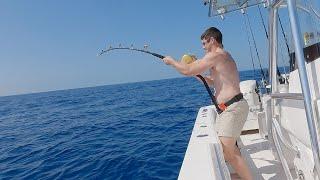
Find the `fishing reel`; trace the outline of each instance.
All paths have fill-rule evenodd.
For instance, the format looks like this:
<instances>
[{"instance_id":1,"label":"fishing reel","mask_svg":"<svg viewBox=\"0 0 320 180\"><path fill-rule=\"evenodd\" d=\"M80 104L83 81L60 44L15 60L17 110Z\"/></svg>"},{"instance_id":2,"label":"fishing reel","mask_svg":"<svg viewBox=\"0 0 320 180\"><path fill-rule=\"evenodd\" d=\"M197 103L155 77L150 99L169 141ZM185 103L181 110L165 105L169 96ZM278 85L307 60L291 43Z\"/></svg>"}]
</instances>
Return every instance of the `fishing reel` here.
<instances>
[{"instance_id":1,"label":"fishing reel","mask_svg":"<svg viewBox=\"0 0 320 180\"><path fill-rule=\"evenodd\" d=\"M192 63L197 59L195 55L192 55L186 54L182 56L181 61L182 62L186 64L188 64Z\"/></svg>"}]
</instances>

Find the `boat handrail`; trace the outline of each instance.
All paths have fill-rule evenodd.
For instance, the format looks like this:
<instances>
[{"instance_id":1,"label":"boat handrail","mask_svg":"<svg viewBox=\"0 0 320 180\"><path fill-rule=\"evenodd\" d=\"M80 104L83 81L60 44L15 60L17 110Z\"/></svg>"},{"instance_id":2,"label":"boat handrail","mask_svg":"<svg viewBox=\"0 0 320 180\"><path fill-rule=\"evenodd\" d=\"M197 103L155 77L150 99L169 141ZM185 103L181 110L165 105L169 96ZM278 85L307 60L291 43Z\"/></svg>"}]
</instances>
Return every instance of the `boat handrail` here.
<instances>
[{"instance_id":1,"label":"boat handrail","mask_svg":"<svg viewBox=\"0 0 320 180\"><path fill-rule=\"evenodd\" d=\"M279 122L275 119L277 118L273 118L272 121L273 121L272 123L274 127L279 138L284 145L289 149L294 151L296 156L300 157L300 152L298 148L299 147L295 147L289 144L289 143L283 135L282 132Z\"/></svg>"},{"instance_id":2,"label":"boat handrail","mask_svg":"<svg viewBox=\"0 0 320 180\"><path fill-rule=\"evenodd\" d=\"M280 140L283 142L281 139L280 130L279 133L276 127L278 126L276 118L272 118L272 135L273 139L276 149L277 155L278 155L282 166L284 170L286 176L288 180L293 180L288 164L283 154L278 137L280 137Z\"/></svg>"},{"instance_id":3,"label":"boat handrail","mask_svg":"<svg viewBox=\"0 0 320 180\"><path fill-rule=\"evenodd\" d=\"M276 99L285 99L300 100L304 100L304 98L302 94L303 93L274 93L270 94L271 98Z\"/></svg>"},{"instance_id":4,"label":"boat handrail","mask_svg":"<svg viewBox=\"0 0 320 180\"><path fill-rule=\"evenodd\" d=\"M314 9L312 5L307 7L306 7L302 5L297 4L297 6L296 4L297 8L311 15L312 15L312 13L314 14L316 18L320 19L320 13L315 9ZM278 4L274 4L273 7L287 8L287 4L284 4L283 1L279 2ZM309 8L311 9L308 9Z\"/></svg>"}]
</instances>

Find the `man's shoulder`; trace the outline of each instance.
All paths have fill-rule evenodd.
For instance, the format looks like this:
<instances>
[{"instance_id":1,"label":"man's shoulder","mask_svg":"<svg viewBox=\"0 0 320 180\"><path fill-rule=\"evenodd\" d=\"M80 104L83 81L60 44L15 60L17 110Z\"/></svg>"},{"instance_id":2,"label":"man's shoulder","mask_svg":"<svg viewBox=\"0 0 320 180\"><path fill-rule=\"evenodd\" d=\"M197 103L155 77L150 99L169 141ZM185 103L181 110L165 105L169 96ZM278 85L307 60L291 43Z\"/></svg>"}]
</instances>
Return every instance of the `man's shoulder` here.
<instances>
[{"instance_id":1,"label":"man's shoulder","mask_svg":"<svg viewBox=\"0 0 320 180\"><path fill-rule=\"evenodd\" d=\"M209 62L214 66L219 66L223 64L230 64L227 62L233 62L233 60L231 56L227 51L223 50L222 50L218 52L210 52L205 55L204 59Z\"/></svg>"},{"instance_id":2,"label":"man's shoulder","mask_svg":"<svg viewBox=\"0 0 320 180\"><path fill-rule=\"evenodd\" d=\"M212 60L217 59L221 59L219 58L225 59L223 58L228 58L229 55L230 54L224 51L222 52L210 52L205 55L205 58L208 59Z\"/></svg>"},{"instance_id":3,"label":"man's shoulder","mask_svg":"<svg viewBox=\"0 0 320 180\"><path fill-rule=\"evenodd\" d=\"M219 60L218 61L219 63L223 63L227 62L231 60L233 60L230 54L226 51L221 51L216 53L215 53L213 57L213 59Z\"/></svg>"}]
</instances>

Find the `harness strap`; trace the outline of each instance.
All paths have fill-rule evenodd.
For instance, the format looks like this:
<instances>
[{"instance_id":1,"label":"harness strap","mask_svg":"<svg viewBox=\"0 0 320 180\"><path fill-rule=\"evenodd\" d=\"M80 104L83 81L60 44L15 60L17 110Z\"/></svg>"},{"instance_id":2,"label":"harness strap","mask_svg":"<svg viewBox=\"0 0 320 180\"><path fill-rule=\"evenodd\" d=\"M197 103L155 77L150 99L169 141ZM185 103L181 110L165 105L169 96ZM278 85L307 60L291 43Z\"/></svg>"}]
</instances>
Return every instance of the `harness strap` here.
<instances>
[{"instance_id":1,"label":"harness strap","mask_svg":"<svg viewBox=\"0 0 320 180\"><path fill-rule=\"evenodd\" d=\"M221 103L218 105L219 107L222 111L226 110L227 107L234 103L239 101L243 99L243 95L244 94L240 93L236 95L228 101L224 103Z\"/></svg>"}]
</instances>

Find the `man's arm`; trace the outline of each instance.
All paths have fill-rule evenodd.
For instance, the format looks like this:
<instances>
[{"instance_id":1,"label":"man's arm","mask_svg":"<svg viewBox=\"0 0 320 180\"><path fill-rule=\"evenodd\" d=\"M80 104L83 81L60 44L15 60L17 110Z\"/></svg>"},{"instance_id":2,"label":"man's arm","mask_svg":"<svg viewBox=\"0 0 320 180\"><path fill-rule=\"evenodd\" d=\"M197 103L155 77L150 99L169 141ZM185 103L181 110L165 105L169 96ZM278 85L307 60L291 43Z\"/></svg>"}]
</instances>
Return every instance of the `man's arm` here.
<instances>
[{"instance_id":1,"label":"man's arm","mask_svg":"<svg viewBox=\"0 0 320 180\"><path fill-rule=\"evenodd\" d=\"M172 57L168 56L163 59L164 62L168 65L170 65L174 67L178 71L182 74L188 76L192 76L200 74L204 72L210 68L214 65L214 61L210 55L206 55L201 59L189 64L186 64L179 61L174 60Z\"/></svg>"}]
</instances>

